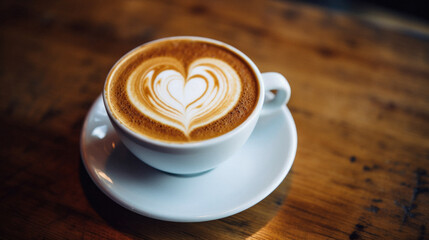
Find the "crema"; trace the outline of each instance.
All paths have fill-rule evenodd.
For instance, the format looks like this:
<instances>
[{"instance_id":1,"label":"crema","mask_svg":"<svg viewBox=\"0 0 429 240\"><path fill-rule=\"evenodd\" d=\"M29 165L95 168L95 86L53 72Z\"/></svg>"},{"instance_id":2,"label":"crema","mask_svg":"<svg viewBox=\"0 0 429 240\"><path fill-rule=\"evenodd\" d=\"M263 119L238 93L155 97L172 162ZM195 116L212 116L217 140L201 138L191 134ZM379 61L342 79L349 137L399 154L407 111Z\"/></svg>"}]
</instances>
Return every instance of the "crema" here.
<instances>
[{"instance_id":1,"label":"crema","mask_svg":"<svg viewBox=\"0 0 429 240\"><path fill-rule=\"evenodd\" d=\"M169 39L143 45L135 49L123 57L112 69L108 76L105 87L106 99L113 116L130 130L149 138L167 142L190 142L206 140L222 135L234 129L246 120L252 112L257 104L259 92L258 82L255 74L247 62L235 53L224 46L201 40L187 39Z\"/></svg>"}]
</instances>

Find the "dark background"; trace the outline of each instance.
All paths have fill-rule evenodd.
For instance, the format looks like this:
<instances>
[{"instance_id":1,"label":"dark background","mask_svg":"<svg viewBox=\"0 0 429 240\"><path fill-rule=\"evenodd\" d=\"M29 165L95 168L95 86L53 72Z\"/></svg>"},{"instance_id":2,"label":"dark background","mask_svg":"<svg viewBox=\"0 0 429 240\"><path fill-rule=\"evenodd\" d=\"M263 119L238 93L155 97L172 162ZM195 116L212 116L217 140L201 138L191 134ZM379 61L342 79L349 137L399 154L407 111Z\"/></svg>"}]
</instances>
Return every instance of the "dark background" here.
<instances>
[{"instance_id":1,"label":"dark background","mask_svg":"<svg viewBox=\"0 0 429 240\"><path fill-rule=\"evenodd\" d=\"M377 7L378 8L383 8L394 13L402 15L405 17L412 18L425 21L429 20L429 1L424 1L420 0L416 1L408 1L386 0L372 0L374 1L366 0L309 0L299 1L291 0L294 2L304 2L321 6L342 11L352 12L357 11L364 11L365 9Z\"/></svg>"}]
</instances>

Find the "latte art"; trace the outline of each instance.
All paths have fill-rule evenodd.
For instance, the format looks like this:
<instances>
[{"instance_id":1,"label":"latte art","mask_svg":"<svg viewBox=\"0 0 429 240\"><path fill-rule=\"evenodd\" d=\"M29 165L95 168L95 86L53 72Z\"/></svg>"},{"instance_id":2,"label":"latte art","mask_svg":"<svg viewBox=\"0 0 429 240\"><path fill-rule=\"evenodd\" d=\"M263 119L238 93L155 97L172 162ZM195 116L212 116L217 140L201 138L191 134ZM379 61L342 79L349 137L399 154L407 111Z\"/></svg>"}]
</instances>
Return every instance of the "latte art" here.
<instances>
[{"instance_id":1,"label":"latte art","mask_svg":"<svg viewBox=\"0 0 429 240\"><path fill-rule=\"evenodd\" d=\"M257 76L247 61L224 45L205 41L181 38L158 41L143 45L135 49L120 59L110 72L105 82L105 101L111 113L112 118L116 119L125 128L144 137L159 141L171 143L183 143L207 140L223 135L235 129L248 119L258 102L259 86Z\"/></svg>"},{"instance_id":2,"label":"latte art","mask_svg":"<svg viewBox=\"0 0 429 240\"><path fill-rule=\"evenodd\" d=\"M200 58L191 63L186 70L181 62L172 57L157 57L144 62L134 70L127 80L127 93L132 104L142 113L153 119L162 123L181 130L187 136L194 129L210 123L224 116L237 104L241 91L241 84L239 76L233 68L223 61L215 58Z\"/></svg>"}]
</instances>

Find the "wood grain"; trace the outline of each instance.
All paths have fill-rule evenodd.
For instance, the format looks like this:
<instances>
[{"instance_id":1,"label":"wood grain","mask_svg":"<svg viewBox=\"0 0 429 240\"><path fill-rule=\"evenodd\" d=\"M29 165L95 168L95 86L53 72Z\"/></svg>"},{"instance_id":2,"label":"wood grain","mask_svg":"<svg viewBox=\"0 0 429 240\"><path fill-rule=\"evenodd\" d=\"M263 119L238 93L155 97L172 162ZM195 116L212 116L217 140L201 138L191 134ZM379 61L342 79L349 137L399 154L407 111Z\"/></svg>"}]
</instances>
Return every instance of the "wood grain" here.
<instances>
[{"instance_id":1,"label":"wood grain","mask_svg":"<svg viewBox=\"0 0 429 240\"><path fill-rule=\"evenodd\" d=\"M302 4L277 1L187 1L124 1L2 1L0 11L1 41L0 48L0 112L2 173L0 177L0 239L189 239L427 239L429 235L429 177L429 36L415 32L393 30L342 14ZM150 40L173 35L197 35L222 40L242 50L258 65L261 71L278 71L286 76L292 88L292 98L288 105L295 119L298 131L298 150L292 172L270 196L255 206L234 216L214 221L190 224L163 222L140 216L118 206L98 190L89 178L81 163L79 148L79 136L84 118L91 104L100 93L107 73L116 60L129 50Z\"/></svg>"}]
</instances>

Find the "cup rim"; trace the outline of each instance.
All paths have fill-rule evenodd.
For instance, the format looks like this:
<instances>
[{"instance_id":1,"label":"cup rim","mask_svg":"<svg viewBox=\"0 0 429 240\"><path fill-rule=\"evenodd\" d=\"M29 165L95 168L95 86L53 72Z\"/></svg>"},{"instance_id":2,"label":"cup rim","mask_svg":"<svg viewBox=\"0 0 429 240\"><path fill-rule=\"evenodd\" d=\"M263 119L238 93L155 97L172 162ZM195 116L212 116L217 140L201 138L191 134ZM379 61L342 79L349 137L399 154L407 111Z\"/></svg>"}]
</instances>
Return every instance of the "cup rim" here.
<instances>
[{"instance_id":1,"label":"cup rim","mask_svg":"<svg viewBox=\"0 0 429 240\"><path fill-rule=\"evenodd\" d=\"M115 63L111 68L108 73L105 80L102 93L104 106L111 121L125 133L129 136L131 136L140 142L156 147L176 149L189 149L199 147L203 147L217 144L231 138L232 137L240 132L250 124L253 119L259 117L264 100L265 91L261 73L253 61L246 55L235 47L223 42L209 38L197 36L172 36L162 38L147 42L136 47L126 53L118 60ZM199 141L176 143L178 142L171 142L154 139L133 131L124 124L119 121L113 114L107 99L106 98L106 89L109 78L118 65L126 58L135 51L143 46L163 41L175 40L177 39L187 39L205 42L218 45L228 49L246 61L256 76L259 88L258 102L249 116L239 125L233 129L219 136Z\"/></svg>"}]
</instances>

